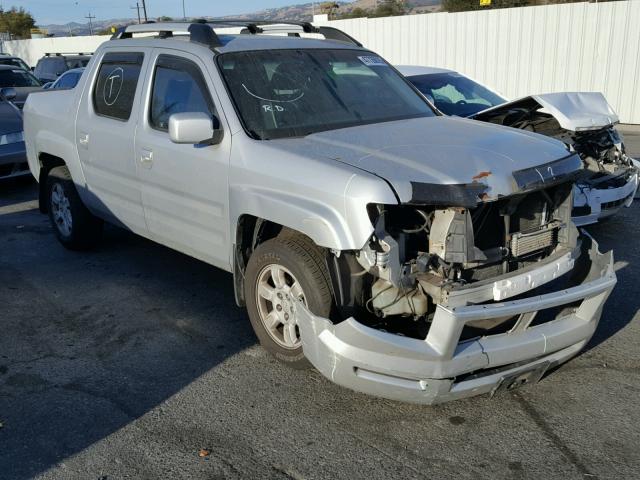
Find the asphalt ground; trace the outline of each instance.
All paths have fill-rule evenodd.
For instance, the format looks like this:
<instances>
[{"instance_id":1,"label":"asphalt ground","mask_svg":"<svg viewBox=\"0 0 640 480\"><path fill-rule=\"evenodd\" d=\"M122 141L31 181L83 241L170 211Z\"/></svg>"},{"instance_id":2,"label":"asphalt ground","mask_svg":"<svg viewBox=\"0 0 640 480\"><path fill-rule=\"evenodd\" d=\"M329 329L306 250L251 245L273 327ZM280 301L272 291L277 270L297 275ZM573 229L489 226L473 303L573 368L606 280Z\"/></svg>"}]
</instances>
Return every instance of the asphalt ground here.
<instances>
[{"instance_id":1,"label":"asphalt ground","mask_svg":"<svg viewBox=\"0 0 640 480\"><path fill-rule=\"evenodd\" d=\"M153 479L292 478L296 479L521 478L638 478L640 474L640 317L639 202L609 221L589 229L604 250L614 249L619 282L605 308L599 329L585 351L536 385L491 397L483 396L433 407L404 404L359 394L334 385L315 371L296 371L279 364L258 346L245 312L234 305L231 275L116 228L109 227L99 248L86 254L67 251L55 241L46 218L36 211L36 184L23 180L0 184L0 479ZM628 151L640 155L640 130L625 134Z\"/></svg>"}]
</instances>

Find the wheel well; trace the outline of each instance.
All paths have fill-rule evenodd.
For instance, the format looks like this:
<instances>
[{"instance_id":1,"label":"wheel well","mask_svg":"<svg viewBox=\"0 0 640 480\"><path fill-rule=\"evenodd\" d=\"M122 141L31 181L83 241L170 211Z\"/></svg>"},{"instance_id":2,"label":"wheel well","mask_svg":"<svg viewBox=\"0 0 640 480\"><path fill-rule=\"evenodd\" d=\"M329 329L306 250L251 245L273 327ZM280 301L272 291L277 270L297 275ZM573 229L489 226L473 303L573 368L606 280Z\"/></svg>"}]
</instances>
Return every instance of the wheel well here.
<instances>
[{"instance_id":1,"label":"wheel well","mask_svg":"<svg viewBox=\"0 0 640 480\"><path fill-rule=\"evenodd\" d=\"M38 179L39 183L39 210L43 213L47 213L47 203L45 200L45 195L46 181L49 173L53 168L66 165L65 161L61 158L47 153L40 153L39 158L40 166L40 170Z\"/></svg>"},{"instance_id":2,"label":"wheel well","mask_svg":"<svg viewBox=\"0 0 640 480\"><path fill-rule=\"evenodd\" d=\"M244 274L248 260L255 248L262 243L281 234L286 231L291 231L288 228L276 223L250 215L242 215L238 220L236 232L236 239L234 253L234 286L236 302L239 306L245 306L244 291Z\"/></svg>"},{"instance_id":3,"label":"wheel well","mask_svg":"<svg viewBox=\"0 0 640 480\"><path fill-rule=\"evenodd\" d=\"M279 236L300 234L300 232L270 221L250 215L242 215L239 219L237 226L233 273L234 277L234 286L236 303L241 307L245 306L244 289L244 275L249 258L257 246L268 240ZM325 262L330 275L331 285L330 285L335 307L331 316L338 321L352 315L357 304L362 302L363 284L366 280L361 274L362 268L356 261L354 252L349 251L341 252L339 256L334 255L327 249L322 249L326 251Z\"/></svg>"}]
</instances>

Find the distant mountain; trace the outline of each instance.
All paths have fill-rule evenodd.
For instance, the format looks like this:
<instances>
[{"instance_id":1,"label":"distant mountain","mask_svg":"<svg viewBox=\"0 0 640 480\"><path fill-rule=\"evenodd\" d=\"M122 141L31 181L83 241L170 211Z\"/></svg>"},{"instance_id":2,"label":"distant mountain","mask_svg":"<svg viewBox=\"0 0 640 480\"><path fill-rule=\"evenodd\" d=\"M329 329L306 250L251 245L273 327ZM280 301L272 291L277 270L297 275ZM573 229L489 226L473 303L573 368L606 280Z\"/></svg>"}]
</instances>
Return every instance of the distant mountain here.
<instances>
[{"instance_id":1,"label":"distant mountain","mask_svg":"<svg viewBox=\"0 0 640 480\"><path fill-rule=\"evenodd\" d=\"M75 36L90 35L90 28L88 23L84 24L75 22L71 22L63 25L58 24L42 25L37 25L42 29L46 30L48 34L56 36ZM92 23L92 29L94 34L100 31L108 29L114 25L127 25L137 23L137 21L133 19L110 19L106 20L94 20Z\"/></svg>"},{"instance_id":2,"label":"distant mountain","mask_svg":"<svg viewBox=\"0 0 640 480\"><path fill-rule=\"evenodd\" d=\"M298 4L276 8L266 9L250 13L221 17L226 18L276 20L289 20L308 21L312 20L313 13L321 14L319 5L323 2L319 1L314 4L310 3ZM38 26L54 36L67 36L72 35L77 36L90 34L89 24L71 22L63 25L55 24ZM407 5L410 14L439 11L442 0L408 0ZM361 8L365 10L374 10L378 0L357 0L352 2L337 2L340 6L338 13L347 13L356 8ZM135 19L110 19L106 20L96 20L92 22L93 33L105 30L114 25L122 26L136 23Z\"/></svg>"}]
</instances>

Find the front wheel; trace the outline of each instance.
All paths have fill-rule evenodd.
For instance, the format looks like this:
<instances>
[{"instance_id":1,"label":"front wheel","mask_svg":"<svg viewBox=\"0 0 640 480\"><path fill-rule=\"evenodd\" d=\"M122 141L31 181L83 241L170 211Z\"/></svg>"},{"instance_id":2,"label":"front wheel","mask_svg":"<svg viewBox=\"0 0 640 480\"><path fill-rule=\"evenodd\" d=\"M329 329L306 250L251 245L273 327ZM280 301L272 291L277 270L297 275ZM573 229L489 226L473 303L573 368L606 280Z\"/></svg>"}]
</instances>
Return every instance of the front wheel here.
<instances>
[{"instance_id":1,"label":"front wheel","mask_svg":"<svg viewBox=\"0 0 640 480\"><path fill-rule=\"evenodd\" d=\"M248 313L254 330L262 346L277 358L295 368L305 368L310 365L304 356L297 319L299 301L313 313L322 317L329 317L332 305L332 299L329 282L329 277L323 253L309 238L298 234L275 237L258 246L250 258L247 266L245 278L245 295Z\"/></svg>"},{"instance_id":2,"label":"front wheel","mask_svg":"<svg viewBox=\"0 0 640 480\"><path fill-rule=\"evenodd\" d=\"M57 238L65 247L75 250L80 250L89 248L96 244L100 238L104 222L90 213L79 196L67 167L56 167L49 172L46 181L46 198L50 221Z\"/></svg>"}]
</instances>

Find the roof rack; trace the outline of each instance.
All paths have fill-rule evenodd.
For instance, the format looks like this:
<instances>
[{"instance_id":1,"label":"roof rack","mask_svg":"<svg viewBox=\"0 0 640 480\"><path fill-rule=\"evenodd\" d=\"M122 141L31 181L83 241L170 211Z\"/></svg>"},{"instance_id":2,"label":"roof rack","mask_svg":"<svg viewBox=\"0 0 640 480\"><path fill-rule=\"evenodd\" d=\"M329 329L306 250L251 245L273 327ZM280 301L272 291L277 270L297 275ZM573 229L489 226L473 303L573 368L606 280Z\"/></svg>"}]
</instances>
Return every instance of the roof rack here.
<instances>
[{"instance_id":1,"label":"roof rack","mask_svg":"<svg viewBox=\"0 0 640 480\"><path fill-rule=\"evenodd\" d=\"M47 57L52 56L58 56L71 55L86 56L93 55L93 53L89 52L88 53L78 52L47 52L43 55Z\"/></svg>"},{"instance_id":2,"label":"roof rack","mask_svg":"<svg viewBox=\"0 0 640 480\"><path fill-rule=\"evenodd\" d=\"M327 39L353 44L362 48L362 44L344 32L332 27L321 26L317 27L308 22L231 19L207 20L203 19L192 22L151 22L131 25L119 28L112 36L111 40L132 38L134 33L157 33L160 38L166 38L173 37L174 33L189 34L191 42L202 44L212 49L218 48L223 45L214 29L219 28L241 27L241 34L286 33L291 36L298 36L302 33L320 34Z\"/></svg>"}]
</instances>

